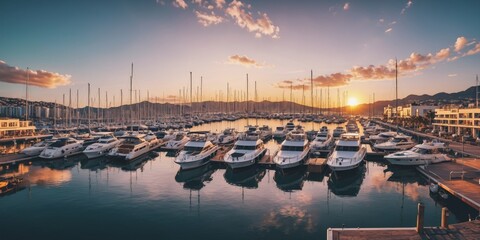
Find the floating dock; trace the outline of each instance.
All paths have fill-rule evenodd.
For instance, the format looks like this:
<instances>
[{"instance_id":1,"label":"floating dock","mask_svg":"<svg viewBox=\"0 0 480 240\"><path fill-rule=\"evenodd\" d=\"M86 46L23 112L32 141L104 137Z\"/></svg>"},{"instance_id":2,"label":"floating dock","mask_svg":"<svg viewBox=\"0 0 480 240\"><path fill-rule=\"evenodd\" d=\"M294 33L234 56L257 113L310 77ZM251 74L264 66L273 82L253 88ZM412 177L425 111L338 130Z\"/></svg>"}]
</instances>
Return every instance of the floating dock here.
<instances>
[{"instance_id":1,"label":"floating dock","mask_svg":"<svg viewBox=\"0 0 480 240\"><path fill-rule=\"evenodd\" d=\"M29 156L25 154L19 153L18 154L14 154L0 155L0 165L6 165L13 164L34 159L36 157Z\"/></svg>"},{"instance_id":2,"label":"floating dock","mask_svg":"<svg viewBox=\"0 0 480 240\"><path fill-rule=\"evenodd\" d=\"M417 167L417 170L429 179L451 194L464 202L470 206L480 211L480 159L458 159L454 161L441 163L425 166L421 166Z\"/></svg>"},{"instance_id":3,"label":"floating dock","mask_svg":"<svg viewBox=\"0 0 480 240\"><path fill-rule=\"evenodd\" d=\"M435 227L427 227L423 229L423 232L419 233L417 232L415 227L407 228L329 228L327 231L327 240L368 240L373 239L396 240L414 240L431 239L454 240L460 240L467 239L472 240L480 239L480 220L476 220L476 221L453 224L447 228Z\"/></svg>"}]
</instances>

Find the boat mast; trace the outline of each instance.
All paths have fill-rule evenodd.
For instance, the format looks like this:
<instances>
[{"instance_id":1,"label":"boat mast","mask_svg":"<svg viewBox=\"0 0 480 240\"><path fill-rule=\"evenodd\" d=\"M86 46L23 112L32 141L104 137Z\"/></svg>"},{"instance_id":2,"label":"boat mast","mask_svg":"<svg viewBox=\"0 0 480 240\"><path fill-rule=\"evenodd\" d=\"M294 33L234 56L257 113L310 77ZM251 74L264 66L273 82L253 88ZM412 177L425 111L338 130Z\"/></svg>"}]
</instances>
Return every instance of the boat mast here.
<instances>
[{"instance_id":1,"label":"boat mast","mask_svg":"<svg viewBox=\"0 0 480 240\"><path fill-rule=\"evenodd\" d=\"M26 103L25 118L26 122L28 119L29 112L28 105L28 90L29 74L29 67L27 67L27 73L26 84L25 88L26 94Z\"/></svg>"},{"instance_id":2,"label":"boat mast","mask_svg":"<svg viewBox=\"0 0 480 240\"><path fill-rule=\"evenodd\" d=\"M79 91L77 88L76 107L76 115L75 113L77 120L77 129L80 125L79 116Z\"/></svg>"},{"instance_id":3,"label":"boat mast","mask_svg":"<svg viewBox=\"0 0 480 240\"><path fill-rule=\"evenodd\" d=\"M248 87L248 72L246 75L247 86L246 93L246 105L247 119L248 117L249 106L248 101L248 92L249 94Z\"/></svg>"},{"instance_id":4,"label":"boat mast","mask_svg":"<svg viewBox=\"0 0 480 240\"><path fill-rule=\"evenodd\" d=\"M132 90L133 74L133 63L132 61L131 68L130 85L130 123L134 122L133 121L132 104L132 95L133 91ZM132 128L131 130L133 130Z\"/></svg>"},{"instance_id":5,"label":"boat mast","mask_svg":"<svg viewBox=\"0 0 480 240\"><path fill-rule=\"evenodd\" d=\"M87 115L88 119L88 129L90 133L90 119L91 115L90 117L91 112L90 109L90 83L88 83L88 107L87 105L88 109Z\"/></svg>"},{"instance_id":6,"label":"boat mast","mask_svg":"<svg viewBox=\"0 0 480 240\"><path fill-rule=\"evenodd\" d=\"M313 114L314 106L314 102L313 98L314 100L313 93L314 92L313 85L313 70L311 70L311 114Z\"/></svg>"},{"instance_id":7,"label":"boat mast","mask_svg":"<svg viewBox=\"0 0 480 240\"><path fill-rule=\"evenodd\" d=\"M476 108L478 108L478 92L479 94L478 89L479 82L478 79L478 73L476 76Z\"/></svg>"},{"instance_id":8,"label":"boat mast","mask_svg":"<svg viewBox=\"0 0 480 240\"><path fill-rule=\"evenodd\" d=\"M397 59L395 59L396 63L395 61L395 79L396 93L395 91L396 99L396 104L395 115L397 120L398 116L398 68Z\"/></svg>"},{"instance_id":9,"label":"boat mast","mask_svg":"<svg viewBox=\"0 0 480 240\"><path fill-rule=\"evenodd\" d=\"M193 97L192 92L193 94L192 87L193 82L192 77L192 72L190 72L190 113L193 114Z\"/></svg>"}]
</instances>

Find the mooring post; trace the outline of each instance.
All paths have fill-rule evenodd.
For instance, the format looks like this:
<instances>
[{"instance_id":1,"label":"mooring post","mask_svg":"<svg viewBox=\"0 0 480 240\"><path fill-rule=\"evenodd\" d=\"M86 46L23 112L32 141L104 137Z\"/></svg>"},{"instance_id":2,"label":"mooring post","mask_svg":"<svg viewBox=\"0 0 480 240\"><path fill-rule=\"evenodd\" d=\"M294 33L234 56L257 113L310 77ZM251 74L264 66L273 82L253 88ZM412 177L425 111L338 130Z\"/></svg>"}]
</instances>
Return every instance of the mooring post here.
<instances>
[{"instance_id":1,"label":"mooring post","mask_svg":"<svg viewBox=\"0 0 480 240\"><path fill-rule=\"evenodd\" d=\"M447 208L445 207L442 208L441 221L441 227L444 228L448 228L448 218L449 212Z\"/></svg>"},{"instance_id":2,"label":"mooring post","mask_svg":"<svg viewBox=\"0 0 480 240\"><path fill-rule=\"evenodd\" d=\"M421 203L418 204L417 221L416 230L418 233L422 233L423 232L424 220L424 208L425 208L423 204Z\"/></svg>"}]
</instances>

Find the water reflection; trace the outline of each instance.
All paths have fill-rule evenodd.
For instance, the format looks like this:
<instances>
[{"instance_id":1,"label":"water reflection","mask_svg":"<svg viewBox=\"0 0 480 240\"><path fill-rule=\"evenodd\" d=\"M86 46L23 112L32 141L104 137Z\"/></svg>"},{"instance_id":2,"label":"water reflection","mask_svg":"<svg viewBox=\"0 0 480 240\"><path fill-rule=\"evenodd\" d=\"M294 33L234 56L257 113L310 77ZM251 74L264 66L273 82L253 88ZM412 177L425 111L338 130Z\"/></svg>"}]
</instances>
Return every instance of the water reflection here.
<instances>
[{"instance_id":1,"label":"water reflection","mask_svg":"<svg viewBox=\"0 0 480 240\"><path fill-rule=\"evenodd\" d=\"M175 176L175 181L179 183L184 183L183 186L184 189L198 190L202 189L205 185L204 182L209 182L213 180L212 175L215 171L215 170L211 164L207 164L203 166L198 168L186 170L179 169L179 170Z\"/></svg>"},{"instance_id":2,"label":"water reflection","mask_svg":"<svg viewBox=\"0 0 480 240\"><path fill-rule=\"evenodd\" d=\"M253 189L258 189L258 184L263 178L265 176L266 170L262 168L258 167L254 165L255 166L248 167L244 169L239 169L233 170L229 168L225 171L224 176L226 182L232 185L239 186L246 188Z\"/></svg>"},{"instance_id":3,"label":"water reflection","mask_svg":"<svg viewBox=\"0 0 480 240\"><path fill-rule=\"evenodd\" d=\"M86 157L82 156L75 156L77 157L72 157L63 159L47 160L42 160L34 161L33 164L35 166L46 167L55 170L67 170L72 168L76 166L81 160L82 159Z\"/></svg>"},{"instance_id":4,"label":"water reflection","mask_svg":"<svg viewBox=\"0 0 480 240\"><path fill-rule=\"evenodd\" d=\"M96 158L92 159L84 159L80 161L80 165L81 169L87 169L91 171L95 171L95 172L106 169L107 168L108 160L109 159L103 158Z\"/></svg>"},{"instance_id":5,"label":"water reflection","mask_svg":"<svg viewBox=\"0 0 480 240\"><path fill-rule=\"evenodd\" d=\"M294 169L283 171L278 170L276 171L274 176L274 180L276 183L277 188L283 191L288 192L292 192L298 190L302 190L305 181L308 175L307 168L306 166L301 166Z\"/></svg>"},{"instance_id":6,"label":"water reflection","mask_svg":"<svg viewBox=\"0 0 480 240\"><path fill-rule=\"evenodd\" d=\"M141 172L143 172L143 168L145 164L149 161L154 160L158 155L158 153L154 152L150 152L142 156L130 161L114 160L108 162L108 166L112 167L119 168L122 170L127 172L131 171L136 172L139 168Z\"/></svg>"},{"instance_id":7,"label":"water reflection","mask_svg":"<svg viewBox=\"0 0 480 240\"><path fill-rule=\"evenodd\" d=\"M337 196L342 197L354 197L358 195L360 191L361 186L365 177L366 168L365 164L361 164L358 168L344 172L332 172L327 183L330 191Z\"/></svg>"}]
</instances>

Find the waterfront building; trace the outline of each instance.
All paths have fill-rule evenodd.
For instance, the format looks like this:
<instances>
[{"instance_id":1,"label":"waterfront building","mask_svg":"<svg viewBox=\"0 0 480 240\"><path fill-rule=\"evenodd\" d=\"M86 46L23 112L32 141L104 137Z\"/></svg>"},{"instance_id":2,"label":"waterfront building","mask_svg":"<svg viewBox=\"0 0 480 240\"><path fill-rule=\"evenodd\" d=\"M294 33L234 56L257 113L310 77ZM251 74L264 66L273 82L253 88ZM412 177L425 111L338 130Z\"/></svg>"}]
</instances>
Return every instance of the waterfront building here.
<instances>
[{"instance_id":1,"label":"waterfront building","mask_svg":"<svg viewBox=\"0 0 480 240\"><path fill-rule=\"evenodd\" d=\"M480 108L469 108L447 107L444 108L435 110L434 128L442 132L450 133L460 135L469 135L474 138L480 137Z\"/></svg>"},{"instance_id":2,"label":"waterfront building","mask_svg":"<svg viewBox=\"0 0 480 240\"><path fill-rule=\"evenodd\" d=\"M409 104L405 106L398 106L397 110L394 106L387 105L389 106L384 107L384 114L387 118L391 118L395 116L397 116L401 118L410 118L414 116L421 117L427 117L429 112L434 112L436 108L437 109L441 107L438 106L428 105Z\"/></svg>"},{"instance_id":3,"label":"waterfront building","mask_svg":"<svg viewBox=\"0 0 480 240\"><path fill-rule=\"evenodd\" d=\"M0 138L11 137L20 136L33 135L35 131L36 127L33 125L31 121L20 121L19 119L7 118L0 118Z\"/></svg>"}]
</instances>

